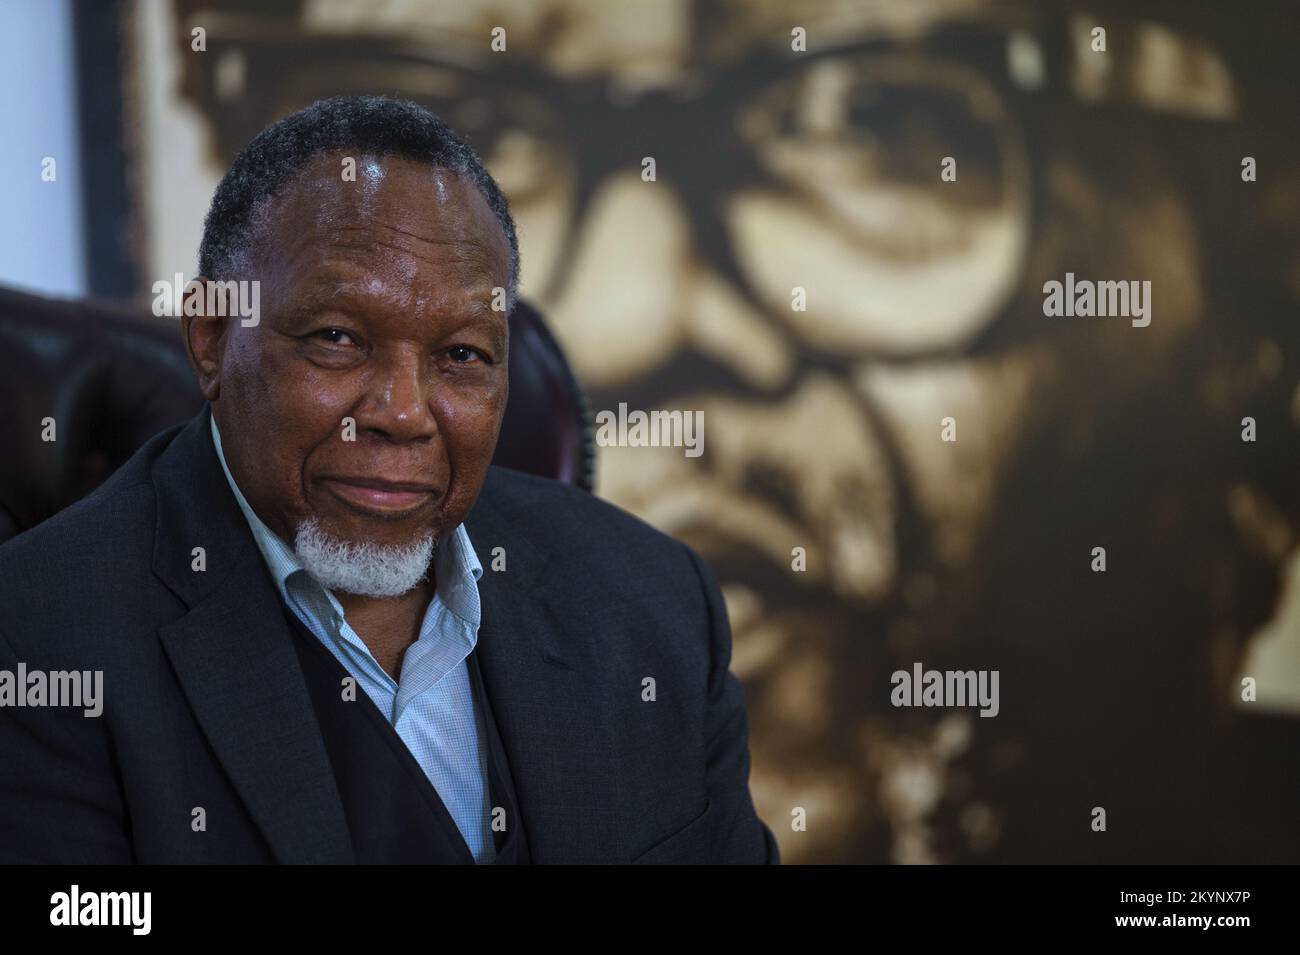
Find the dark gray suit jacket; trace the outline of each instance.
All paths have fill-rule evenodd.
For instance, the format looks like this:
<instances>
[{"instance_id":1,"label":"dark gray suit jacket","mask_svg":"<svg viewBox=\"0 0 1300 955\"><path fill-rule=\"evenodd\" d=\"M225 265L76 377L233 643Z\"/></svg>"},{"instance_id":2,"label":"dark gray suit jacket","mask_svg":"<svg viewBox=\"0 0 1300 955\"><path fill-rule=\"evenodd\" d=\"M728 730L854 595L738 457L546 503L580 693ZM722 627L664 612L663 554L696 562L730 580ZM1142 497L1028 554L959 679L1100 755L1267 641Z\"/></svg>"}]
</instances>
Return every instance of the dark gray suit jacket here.
<instances>
[{"instance_id":1,"label":"dark gray suit jacket","mask_svg":"<svg viewBox=\"0 0 1300 955\"><path fill-rule=\"evenodd\" d=\"M229 862L344 863L355 860L348 827L280 598L219 466L204 410L196 419L158 434L95 493L0 548L0 670L103 670L105 703L98 719L66 708L0 708L0 862ZM730 634L720 594L707 568L691 550L618 509L568 485L493 467L466 526L486 569L480 583L483 619L476 653L518 795L520 818L534 862L778 862L776 840L755 814L748 788L747 723L741 686L729 671ZM206 550L206 571L191 570L193 548ZM641 700L645 677L654 678L657 700ZM505 550L506 571L491 570L496 547ZM205 832L192 827L198 807L204 809Z\"/></svg>"}]
</instances>

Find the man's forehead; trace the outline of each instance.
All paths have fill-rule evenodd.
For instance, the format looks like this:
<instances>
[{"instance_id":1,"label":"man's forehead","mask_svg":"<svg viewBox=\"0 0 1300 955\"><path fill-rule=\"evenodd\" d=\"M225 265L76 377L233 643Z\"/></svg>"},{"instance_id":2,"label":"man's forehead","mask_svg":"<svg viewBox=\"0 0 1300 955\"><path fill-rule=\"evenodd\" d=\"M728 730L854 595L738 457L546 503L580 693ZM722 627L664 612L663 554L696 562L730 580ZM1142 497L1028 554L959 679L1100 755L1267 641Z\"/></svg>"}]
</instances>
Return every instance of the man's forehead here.
<instances>
[{"instance_id":1,"label":"man's forehead","mask_svg":"<svg viewBox=\"0 0 1300 955\"><path fill-rule=\"evenodd\" d=\"M506 315L492 308L490 296L451 284L433 286L409 283L386 276L346 270L329 269L305 282L272 290L267 299L268 310L289 334L307 328L324 315L344 315L362 319L371 336L392 335L406 338L439 337L450 327L463 328L473 327L487 333L494 342L503 346L508 336Z\"/></svg>"},{"instance_id":2,"label":"man's forehead","mask_svg":"<svg viewBox=\"0 0 1300 955\"><path fill-rule=\"evenodd\" d=\"M380 306L410 313L453 311L460 314L491 312L494 289L503 279L491 270L496 263L484 255L459 255L460 249L441 248L454 254L435 262L418 254L407 254L400 248L377 245L359 234L355 242L325 240L304 242L277 255L280 267L269 270L268 305L279 310L316 312L323 309Z\"/></svg>"},{"instance_id":3,"label":"man's forehead","mask_svg":"<svg viewBox=\"0 0 1300 955\"><path fill-rule=\"evenodd\" d=\"M370 209L381 194L418 203L422 201L430 208L473 205L476 197L482 198L473 183L453 170L403 156L371 154L361 150L328 150L312 156L276 192L276 198L323 208L357 208L363 211Z\"/></svg>"},{"instance_id":4,"label":"man's forehead","mask_svg":"<svg viewBox=\"0 0 1300 955\"><path fill-rule=\"evenodd\" d=\"M399 157L381 157L330 151L312 158L274 197L258 206L251 225L256 256L264 261L279 259L281 264L345 252L401 253L490 270L508 265L508 244L494 215L474 184L454 171ZM344 179L345 161L351 161L354 177Z\"/></svg>"}]
</instances>

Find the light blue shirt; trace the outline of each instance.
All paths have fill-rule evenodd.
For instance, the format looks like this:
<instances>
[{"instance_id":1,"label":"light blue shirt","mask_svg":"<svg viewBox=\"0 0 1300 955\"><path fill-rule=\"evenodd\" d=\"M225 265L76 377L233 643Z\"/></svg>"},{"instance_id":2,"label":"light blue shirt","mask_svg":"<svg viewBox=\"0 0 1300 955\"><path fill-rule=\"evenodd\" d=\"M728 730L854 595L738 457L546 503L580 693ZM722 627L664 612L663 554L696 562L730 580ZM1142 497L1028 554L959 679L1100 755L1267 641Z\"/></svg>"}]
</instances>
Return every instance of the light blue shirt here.
<instances>
[{"instance_id":1,"label":"light blue shirt","mask_svg":"<svg viewBox=\"0 0 1300 955\"><path fill-rule=\"evenodd\" d=\"M485 730L474 700L466 659L476 646L481 613L477 582L484 572L463 524L440 540L435 561L436 593L428 605L417 640L405 651L399 681L393 681L346 620L341 602L306 571L296 553L253 512L226 465L217 423L211 418L212 437L222 468L267 566L287 606L352 675L397 732L436 789L478 863L491 862L495 858L487 768Z\"/></svg>"}]
</instances>

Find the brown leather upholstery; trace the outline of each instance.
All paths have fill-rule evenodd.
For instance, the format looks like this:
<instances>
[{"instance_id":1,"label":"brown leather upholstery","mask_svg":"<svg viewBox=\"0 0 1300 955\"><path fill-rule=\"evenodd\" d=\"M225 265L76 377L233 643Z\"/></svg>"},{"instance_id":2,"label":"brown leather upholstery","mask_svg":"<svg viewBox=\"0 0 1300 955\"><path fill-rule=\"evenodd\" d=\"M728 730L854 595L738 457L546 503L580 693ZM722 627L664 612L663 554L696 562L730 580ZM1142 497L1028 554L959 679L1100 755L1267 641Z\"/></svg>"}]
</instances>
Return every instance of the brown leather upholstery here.
<instances>
[{"instance_id":1,"label":"brown leather upholstery","mask_svg":"<svg viewBox=\"0 0 1300 955\"><path fill-rule=\"evenodd\" d=\"M48 299L0 288L0 521L0 542L37 524L94 489L152 435L197 413L203 402L185 355L176 324L93 302ZM593 450L587 405L563 354L535 309L521 301L510 316L510 397L494 462L500 465L573 483L590 491L593 477ZM42 421L49 416L57 423L57 441L42 441Z\"/></svg>"}]
</instances>

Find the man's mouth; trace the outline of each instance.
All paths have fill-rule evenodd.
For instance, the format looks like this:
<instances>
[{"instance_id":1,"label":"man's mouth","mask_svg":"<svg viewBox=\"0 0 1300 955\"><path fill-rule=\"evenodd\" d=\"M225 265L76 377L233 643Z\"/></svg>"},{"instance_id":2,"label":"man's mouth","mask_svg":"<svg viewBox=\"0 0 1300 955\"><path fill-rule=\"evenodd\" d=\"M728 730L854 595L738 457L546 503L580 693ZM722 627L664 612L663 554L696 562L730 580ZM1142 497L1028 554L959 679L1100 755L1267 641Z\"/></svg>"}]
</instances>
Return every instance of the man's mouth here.
<instances>
[{"instance_id":1,"label":"man's mouth","mask_svg":"<svg viewBox=\"0 0 1300 955\"><path fill-rule=\"evenodd\" d=\"M387 515L400 514L418 509L434 498L438 489L420 481L396 481L386 478L360 476L356 477L324 477L320 482L334 495L355 508L374 513L382 513Z\"/></svg>"}]
</instances>

